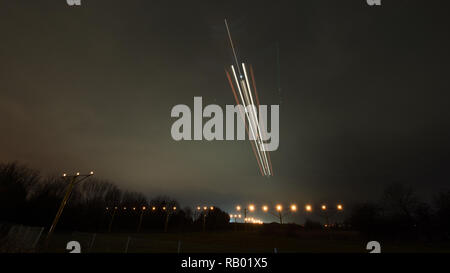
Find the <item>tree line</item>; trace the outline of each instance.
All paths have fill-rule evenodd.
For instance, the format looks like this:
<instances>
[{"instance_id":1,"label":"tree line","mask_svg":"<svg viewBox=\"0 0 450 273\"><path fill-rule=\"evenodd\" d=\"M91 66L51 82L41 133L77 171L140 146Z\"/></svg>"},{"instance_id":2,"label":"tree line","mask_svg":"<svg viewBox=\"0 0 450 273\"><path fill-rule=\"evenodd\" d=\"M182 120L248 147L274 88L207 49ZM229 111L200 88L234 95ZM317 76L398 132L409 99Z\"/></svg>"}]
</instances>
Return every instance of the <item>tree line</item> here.
<instances>
[{"instance_id":1,"label":"tree line","mask_svg":"<svg viewBox=\"0 0 450 273\"><path fill-rule=\"evenodd\" d=\"M229 215L218 208L199 212L188 207L180 208L180 204L175 200L167 196L158 196L149 200L145 195L139 192L124 191L109 181L92 177L75 186L57 226L57 231L101 231L126 232L137 231L140 221L141 231L151 230L158 231L166 230L171 231L183 231L204 229L221 229L226 227L229 221ZM42 226L48 228L51 224L65 194L68 184L61 176L44 176L38 171L17 162L0 163L0 223L22 224L32 226Z\"/></svg>"}]
</instances>

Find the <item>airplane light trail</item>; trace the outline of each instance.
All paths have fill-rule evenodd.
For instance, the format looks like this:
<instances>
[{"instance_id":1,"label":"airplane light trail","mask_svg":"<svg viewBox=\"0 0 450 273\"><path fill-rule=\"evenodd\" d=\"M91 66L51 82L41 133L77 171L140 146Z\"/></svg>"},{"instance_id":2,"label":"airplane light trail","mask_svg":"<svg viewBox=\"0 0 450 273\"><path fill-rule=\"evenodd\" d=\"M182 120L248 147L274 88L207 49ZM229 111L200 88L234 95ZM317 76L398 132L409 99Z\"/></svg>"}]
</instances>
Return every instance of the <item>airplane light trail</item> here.
<instances>
[{"instance_id":1,"label":"airplane light trail","mask_svg":"<svg viewBox=\"0 0 450 273\"><path fill-rule=\"evenodd\" d=\"M255 105L253 98L251 85L248 77L245 63L241 63L243 74L241 71L234 45L228 25L226 18L225 20L225 24L229 40L234 57L235 65L231 65L231 70L235 83L234 87L229 71L226 71L227 76L237 104L242 104L245 113L241 113L241 117L242 117L246 126L248 136L251 141L253 151L262 175L268 177L273 176L270 156L266 150L260 125L258 118L257 107L259 107L259 99L256 91L256 87L252 68L250 66L250 73L252 77L252 83L258 105ZM239 94L239 99L236 93L236 88ZM247 117L248 127L246 120Z\"/></svg>"}]
</instances>

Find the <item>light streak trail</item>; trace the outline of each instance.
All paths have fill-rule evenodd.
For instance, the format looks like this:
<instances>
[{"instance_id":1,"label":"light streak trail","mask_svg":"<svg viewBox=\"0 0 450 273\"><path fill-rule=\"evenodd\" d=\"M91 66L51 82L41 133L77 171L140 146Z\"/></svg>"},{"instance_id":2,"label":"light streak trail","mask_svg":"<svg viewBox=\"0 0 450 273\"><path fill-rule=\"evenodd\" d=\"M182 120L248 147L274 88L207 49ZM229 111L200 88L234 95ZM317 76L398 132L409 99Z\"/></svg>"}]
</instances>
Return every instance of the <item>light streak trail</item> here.
<instances>
[{"instance_id":1,"label":"light streak trail","mask_svg":"<svg viewBox=\"0 0 450 273\"><path fill-rule=\"evenodd\" d=\"M258 108L258 110L260 105L259 98L256 85L255 77L253 71L252 65L249 65L250 71L250 73L254 90L255 94L255 96ZM273 177L273 172L271 160L270 153L269 151L266 151L269 163L270 171L270 172ZM263 125L265 124L261 124L261 125L263 128L263 132L265 132ZM264 133L263 135L264 139L266 139L266 135Z\"/></svg>"},{"instance_id":2,"label":"light streak trail","mask_svg":"<svg viewBox=\"0 0 450 273\"><path fill-rule=\"evenodd\" d=\"M234 97L237 105L242 104L244 110L244 114L240 108L241 117L245 125L246 131L251 143L253 151L259 167L261 174L265 176L273 176L272 165L270 158L270 154L266 151L262 133L261 132L261 126L258 117L258 115L252 94L252 90L246 68L245 63L242 63L242 69L244 73L242 75L235 48L226 18L224 21L232 50L237 71L239 75L239 80L234 65L231 65L231 69L239 95L239 99L238 97L232 81L230 73L226 72L227 77L233 92ZM251 65L250 67L250 72L252 79L253 86L255 90L255 94L258 110L260 105L253 73ZM248 119L248 127L247 125L245 117Z\"/></svg>"},{"instance_id":3,"label":"light streak trail","mask_svg":"<svg viewBox=\"0 0 450 273\"><path fill-rule=\"evenodd\" d=\"M245 103L242 93L241 88L239 85L239 82L237 78L235 70L233 65L231 66L234 77L237 84L238 89L241 99L243 107L244 105L244 110L246 114L247 118L249 122L250 131L251 131L253 137L253 141L255 141L255 144L257 148L259 160L262 162L263 162L260 150L258 145L257 144L256 139L256 135L254 131L252 123L250 122L250 118L248 113L247 106ZM266 169L264 165L262 163L263 167L264 175L267 175Z\"/></svg>"},{"instance_id":4,"label":"light streak trail","mask_svg":"<svg viewBox=\"0 0 450 273\"><path fill-rule=\"evenodd\" d=\"M240 104L234 87L232 81L231 77L228 71L226 70L225 70L229 83L233 92L233 94L235 99L236 105L239 105ZM258 164L260 171L261 175L265 176L260 162L258 159L257 153L256 152L254 143L251 141L250 141L254 155ZM242 119L243 119L247 134L248 136L249 134L249 132L247 123L245 122L245 118L244 113L243 113L241 108L239 108L239 111Z\"/></svg>"},{"instance_id":5,"label":"light streak trail","mask_svg":"<svg viewBox=\"0 0 450 273\"><path fill-rule=\"evenodd\" d=\"M253 111L254 118L258 129L259 135L259 140L264 157L266 165L267 166L269 175L271 175L268 162L264 145L261 132L260 126L258 119L254 102L252 96L250 86L248 79L248 78L244 62L242 65L245 77L246 82L248 87L248 92L250 96L252 109Z\"/></svg>"}]
</instances>

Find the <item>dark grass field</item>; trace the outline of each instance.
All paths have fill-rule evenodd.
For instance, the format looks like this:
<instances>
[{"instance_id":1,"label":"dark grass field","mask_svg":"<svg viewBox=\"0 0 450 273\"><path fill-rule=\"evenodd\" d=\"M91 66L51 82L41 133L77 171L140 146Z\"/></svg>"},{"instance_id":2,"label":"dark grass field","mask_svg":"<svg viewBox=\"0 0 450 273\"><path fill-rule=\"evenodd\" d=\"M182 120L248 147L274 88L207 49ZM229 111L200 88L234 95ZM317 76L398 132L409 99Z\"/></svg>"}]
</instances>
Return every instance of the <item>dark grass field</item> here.
<instances>
[{"instance_id":1,"label":"dark grass field","mask_svg":"<svg viewBox=\"0 0 450 273\"><path fill-rule=\"evenodd\" d=\"M192 253L273 253L275 249L279 253L361 253L368 252L366 248L367 240L363 240L357 233L349 231L304 231L293 234L267 234L257 231L223 231L221 232L197 232L175 233L146 233L136 234L114 233L96 233L94 239L94 233L57 233L53 235L46 252L54 252L61 253L68 252L65 245L70 241L79 241L82 253ZM382 251L387 253L442 252L450 253L450 243L400 242L386 242L380 241Z\"/></svg>"}]
</instances>

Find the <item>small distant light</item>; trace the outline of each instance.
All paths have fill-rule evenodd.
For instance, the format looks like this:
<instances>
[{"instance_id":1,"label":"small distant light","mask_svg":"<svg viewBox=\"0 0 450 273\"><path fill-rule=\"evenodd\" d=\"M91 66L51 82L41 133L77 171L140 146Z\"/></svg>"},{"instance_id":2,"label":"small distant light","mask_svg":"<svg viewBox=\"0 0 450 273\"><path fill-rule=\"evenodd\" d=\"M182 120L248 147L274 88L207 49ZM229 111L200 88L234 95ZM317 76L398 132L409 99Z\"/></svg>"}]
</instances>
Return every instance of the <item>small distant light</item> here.
<instances>
[{"instance_id":1,"label":"small distant light","mask_svg":"<svg viewBox=\"0 0 450 273\"><path fill-rule=\"evenodd\" d=\"M321 208L322 210L326 210L327 209L326 205L322 205Z\"/></svg>"},{"instance_id":2,"label":"small distant light","mask_svg":"<svg viewBox=\"0 0 450 273\"><path fill-rule=\"evenodd\" d=\"M207 210L207 207L205 206L202 208L205 210Z\"/></svg>"},{"instance_id":3,"label":"small distant light","mask_svg":"<svg viewBox=\"0 0 450 273\"><path fill-rule=\"evenodd\" d=\"M146 206L144 206L143 205L142 210L146 210Z\"/></svg>"},{"instance_id":4,"label":"small distant light","mask_svg":"<svg viewBox=\"0 0 450 273\"><path fill-rule=\"evenodd\" d=\"M128 209L126 208L128 207L123 207L124 210Z\"/></svg>"},{"instance_id":5,"label":"small distant light","mask_svg":"<svg viewBox=\"0 0 450 273\"><path fill-rule=\"evenodd\" d=\"M109 207L106 207L106 210L109 210Z\"/></svg>"},{"instance_id":6,"label":"small distant light","mask_svg":"<svg viewBox=\"0 0 450 273\"><path fill-rule=\"evenodd\" d=\"M255 206L253 205L249 205L249 209L250 211L254 211L255 210Z\"/></svg>"},{"instance_id":7,"label":"small distant light","mask_svg":"<svg viewBox=\"0 0 450 273\"><path fill-rule=\"evenodd\" d=\"M292 204L290 208L292 212L293 210L293 212L297 211L297 206L294 204Z\"/></svg>"},{"instance_id":8,"label":"small distant light","mask_svg":"<svg viewBox=\"0 0 450 273\"><path fill-rule=\"evenodd\" d=\"M241 214L240 215L239 213L238 218L241 218Z\"/></svg>"},{"instance_id":9,"label":"small distant light","mask_svg":"<svg viewBox=\"0 0 450 273\"><path fill-rule=\"evenodd\" d=\"M264 212L267 212L268 210L268 206L264 205L262 208Z\"/></svg>"},{"instance_id":10,"label":"small distant light","mask_svg":"<svg viewBox=\"0 0 450 273\"><path fill-rule=\"evenodd\" d=\"M63 177L66 177L68 175L65 173L64 172Z\"/></svg>"},{"instance_id":11,"label":"small distant light","mask_svg":"<svg viewBox=\"0 0 450 273\"><path fill-rule=\"evenodd\" d=\"M210 210L214 210L214 207L212 206L211 205Z\"/></svg>"},{"instance_id":12,"label":"small distant light","mask_svg":"<svg viewBox=\"0 0 450 273\"><path fill-rule=\"evenodd\" d=\"M173 210L176 210L177 209L175 205L173 208Z\"/></svg>"},{"instance_id":13,"label":"small distant light","mask_svg":"<svg viewBox=\"0 0 450 273\"><path fill-rule=\"evenodd\" d=\"M78 172L75 174L78 176L81 174Z\"/></svg>"},{"instance_id":14,"label":"small distant light","mask_svg":"<svg viewBox=\"0 0 450 273\"><path fill-rule=\"evenodd\" d=\"M338 204L337 207L338 210L343 210L343 206L340 204Z\"/></svg>"},{"instance_id":15,"label":"small distant light","mask_svg":"<svg viewBox=\"0 0 450 273\"><path fill-rule=\"evenodd\" d=\"M136 207L131 208L134 210L136 210Z\"/></svg>"},{"instance_id":16,"label":"small distant light","mask_svg":"<svg viewBox=\"0 0 450 273\"><path fill-rule=\"evenodd\" d=\"M166 210L166 207L165 206L161 209Z\"/></svg>"},{"instance_id":17,"label":"small distant light","mask_svg":"<svg viewBox=\"0 0 450 273\"><path fill-rule=\"evenodd\" d=\"M93 175L95 173L92 171L91 170L90 175Z\"/></svg>"},{"instance_id":18,"label":"small distant light","mask_svg":"<svg viewBox=\"0 0 450 273\"><path fill-rule=\"evenodd\" d=\"M197 206L197 210L201 210L201 207L199 206Z\"/></svg>"},{"instance_id":19,"label":"small distant light","mask_svg":"<svg viewBox=\"0 0 450 273\"><path fill-rule=\"evenodd\" d=\"M241 206L238 205L236 208L237 211L240 211L241 210Z\"/></svg>"},{"instance_id":20,"label":"small distant light","mask_svg":"<svg viewBox=\"0 0 450 273\"><path fill-rule=\"evenodd\" d=\"M280 212L281 210L282 212L282 205L277 205L276 208L276 210Z\"/></svg>"},{"instance_id":21,"label":"small distant light","mask_svg":"<svg viewBox=\"0 0 450 273\"><path fill-rule=\"evenodd\" d=\"M153 211L157 209L156 208L154 205L152 208Z\"/></svg>"},{"instance_id":22,"label":"small distant light","mask_svg":"<svg viewBox=\"0 0 450 273\"><path fill-rule=\"evenodd\" d=\"M310 205L306 205L305 208L305 210L309 212L312 211L312 206Z\"/></svg>"},{"instance_id":23,"label":"small distant light","mask_svg":"<svg viewBox=\"0 0 450 273\"><path fill-rule=\"evenodd\" d=\"M116 210L119 208L117 206L113 208Z\"/></svg>"}]
</instances>

